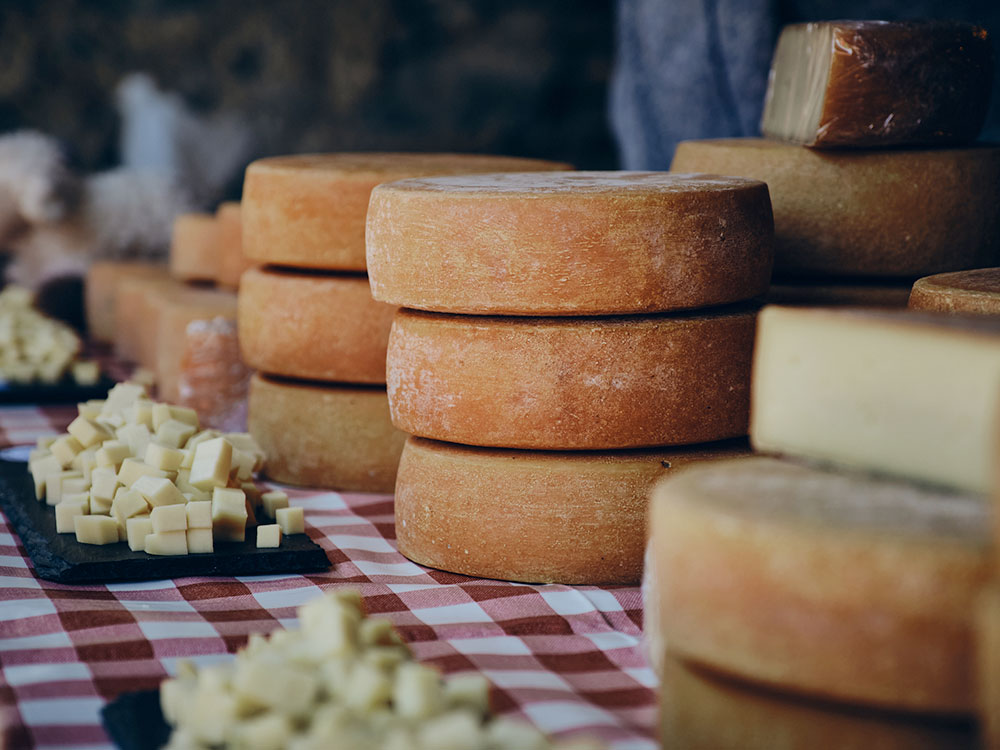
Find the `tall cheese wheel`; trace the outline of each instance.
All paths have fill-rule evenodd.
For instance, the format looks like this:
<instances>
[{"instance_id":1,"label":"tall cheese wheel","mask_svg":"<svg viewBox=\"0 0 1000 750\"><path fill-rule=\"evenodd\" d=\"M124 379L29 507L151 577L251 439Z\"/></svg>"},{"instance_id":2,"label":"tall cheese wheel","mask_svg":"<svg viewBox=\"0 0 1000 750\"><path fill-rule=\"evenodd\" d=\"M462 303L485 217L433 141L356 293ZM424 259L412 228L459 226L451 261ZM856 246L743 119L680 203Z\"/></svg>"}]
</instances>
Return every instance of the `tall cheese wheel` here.
<instances>
[{"instance_id":1,"label":"tall cheese wheel","mask_svg":"<svg viewBox=\"0 0 1000 750\"><path fill-rule=\"evenodd\" d=\"M184 281L216 281L219 273L219 226L215 216L208 214L180 214L174 222L169 257L170 274L175 278Z\"/></svg>"},{"instance_id":2,"label":"tall cheese wheel","mask_svg":"<svg viewBox=\"0 0 1000 750\"><path fill-rule=\"evenodd\" d=\"M269 269L251 269L244 274L239 292L239 319L240 341L245 361L252 367L270 374L313 380L384 384L386 348L395 307L372 300L367 277L357 274L315 275Z\"/></svg>"},{"instance_id":3,"label":"tall cheese wheel","mask_svg":"<svg viewBox=\"0 0 1000 750\"><path fill-rule=\"evenodd\" d=\"M220 205L216 213L218 232L219 255L217 281L222 286L234 289L239 286L241 274L250 267L253 263L244 256L242 245L242 220L240 202L225 202Z\"/></svg>"},{"instance_id":4,"label":"tall cheese wheel","mask_svg":"<svg viewBox=\"0 0 1000 750\"><path fill-rule=\"evenodd\" d=\"M914 711L967 714L975 710L972 625L975 597L991 573L990 506L986 496L951 494L906 483L824 471L770 458L752 458L690 468L654 488L651 512L652 558L660 608L657 619L673 653L725 672L777 688L843 701Z\"/></svg>"},{"instance_id":5,"label":"tall cheese wheel","mask_svg":"<svg viewBox=\"0 0 1000 750\"><path fill-rule=\"evenodd\" d=\"M154 366L157 326L151 308L154 296L163 290L174 290L184 287L181 283L171 278L155 277L157 278L129 278L121 281L115 299L115 355L121 359L150 368Z\"/></svg>"},{"instance_id":6,"label":"tall cheese wheel","mask_svg":"<svg viewBox=\"0 0 1000 750\"><path fill-rule=\"evenodd\" d=\"M126 279L141 278L167 278L167 267L161 263L134 261L129 262L99 261L92 264L87 271L84 291L88 332L90 339L103 343L114 343L116 330L115 313L116 297L120 286Z\"/></svg>"},{"instance_id":7,"label":"tall cheese wheel","mask_svg":"<svg viewBox=\"0 0 1000 750\"><path fill-rule=\"evenodd\" d=\"M898 283L877 283L859 284L837 283L810 284L778 283L772 284L763 299L763 303L794 306L851 306L894 309L905 308L910 297L911 285L906 281Z\"/></svg>"},{"instance_id":8,"label":"tall cheese wheel","mask_svg":"<svg viewBox=\"0 0 1000 750\"><path fill-rule=\"evenodd\" d=\"M674 172L715 172L762 180L768 184L775 217L775 275L865 275L914 279L941 272L998 265L1000 255L1000 148L982 147L928 150L818 151L779 141L748 138L683 142L678 146L671 168Z\"/></svg>"},{"instance_id":9,"label":"tall cheese wheel","mask_svg":"<svg viewBox=\"0 0 1000 750\"><path fill-rule=\"evenodd\" d=\"M642 572L649 490L655 481L688 463L734 457L749 452L744 441L670 450L610 452L552 452L503 450L469 447L411 437L403 449L395 491L396 531L400 552L417 563L458 573L502 580L573 584L625 584L638 582Z\"/></svg>"},{"instance_id":10,"label":"tall cheese wheel","mask_svg":"<svg viewBox=\"0 0 1000 750\"><path fill-rule=\"evenodd\" d=\"M773 257L773 224L766 185L738 178L646 172L566 172L562 173L501 174L415 179L379 186L372 192L367 235L369 271L374 298L408 307L441 312L516 315L584 315L658 312L730 303L754 297L767 289Z\"/></svg>"},{"instance_id":11,"label":"tall cheese wheel","mask_svg":"<svg viewBox=\"0 0 1000 750\"><path fill-rule=\"evenodd\" d=\"M267 454L265 473L273 480L295 485L370 492L392 492L395 482L396 472L406 435L394 428L390 422L385 391L378 387L299 384L253 375L250 387L248 429Z\"/></svg>"},{"instance_id":12,"label":"tall cheese wheel","mask_svg":"<svg viewBox=\"0 0 1000 750\"><path fill-rule=\"evenodd\" d=\"M936 312L996 315L1000 314L1000 268L987 268L934 275L917 280L913 285L909 300L909 308Z\"/></svg>"},{"instance_id":13,"label":"tall cheese wheel","mask_svg":"<svg viewBox=\"0 0 1000 750\"><path fill-rule=\"evenodd\" d=\"M1000 750L1000 590L995 579L982 593L978 602L976 616L976 669L979 693L979 714L983 741L982 746L983 750Z\"/></svg>"},{"instance_id":14,"label":"tall cheese wheel","mask_svg":"<svg viewBox=\"0 0 1000 750\"><path fill-rule=\"evenodd\" d=\"M454 154L342 153L275 157L255 161L247 167L242 201L245 255L256 263L334 270L365 270L365 222L371 190L378 184L410 177L487 172L568 169L569 165L532 159Z\"/></svg>"},{"instance_id":15,"label":"tall cheese wheel","mask_svg":"<svg viewBox=\"0 0 1000 750\"><path fill-rule=\"evenodd\" d=\"M493 447L569 450L626 448L700 443L747 434L749 378L756 310L745 305L696 314L609 318L533 318L471 317L399 310L390 335L387 357L388 394L394 424L408 433L452 442Z\"/></svg>"}]
</instances>

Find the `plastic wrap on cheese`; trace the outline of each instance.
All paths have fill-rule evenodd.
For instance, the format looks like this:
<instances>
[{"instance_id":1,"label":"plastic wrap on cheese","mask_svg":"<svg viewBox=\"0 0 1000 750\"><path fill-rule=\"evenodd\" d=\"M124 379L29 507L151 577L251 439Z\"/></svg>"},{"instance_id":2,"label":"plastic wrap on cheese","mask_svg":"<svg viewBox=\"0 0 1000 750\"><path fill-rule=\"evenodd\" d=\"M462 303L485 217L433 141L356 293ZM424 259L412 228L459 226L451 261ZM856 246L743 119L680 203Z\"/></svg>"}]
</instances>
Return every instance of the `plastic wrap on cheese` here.
<instances>
[{"instance_id":1,"label":"plastic wrap on cheese","mask_svg":"<svg viewBox=\"0 0 1000 750\"><path fill-rule=\"evenodd\" d=\"M178 391L180 404L197 410L206 426L226 431L241 431L246 428L247 414L247 401L251 371L244 364L240 355L236 324L233 320L219 317L208 320L196 320L188 324L185 333L178 377Z\"/></svg>"}]
</instances>

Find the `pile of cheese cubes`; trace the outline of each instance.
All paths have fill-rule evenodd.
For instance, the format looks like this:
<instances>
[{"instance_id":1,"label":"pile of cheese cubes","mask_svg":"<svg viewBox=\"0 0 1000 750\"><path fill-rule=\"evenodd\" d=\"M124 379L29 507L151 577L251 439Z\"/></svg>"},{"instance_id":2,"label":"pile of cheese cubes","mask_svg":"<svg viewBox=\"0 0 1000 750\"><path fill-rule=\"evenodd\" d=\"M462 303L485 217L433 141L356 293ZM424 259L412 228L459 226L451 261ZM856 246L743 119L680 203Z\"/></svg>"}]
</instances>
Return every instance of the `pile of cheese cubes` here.
<instances>
[{"instance_id":1,"label":"pile of cheese cubes","mask_svg":"<svg viewBox=\"0 0 1000 750\"><path fill-rule=\"evenodd\" d=\"M595 750L602 747L586 739L553 743L530 725L489 715L489 685L481 675L457 675L444 680L435 669L416 662L387 619L364 618L357 590L340 590L309 602L298 610L301 630L277 630L268 637L253 634L233 662L197 669L189 663L180 664L177 676L162 683L160 694L163 713L173 730L167 750L219 747L236 747L257 750L324 750L331 747L343 750L563 750Z\"/></svg>"},{"instance_id":2,"label":"pile of cheese cubes","mask_svg":"<svg viewBox=\"0 0 1000 750\"><path fill-rule=\"evenodd\" d=\"M256 525L256 514L261 512L277 522L257 526L257 547L278 547L282 534L304 533L302 508L289 508L287 494L277 491L261 493L251 479L264 462L264 453L249 434L200 430L198 414L190 409L151 401L143 385L122 382L111 389L106 399L79 404L79 414L63 436L41 439L29 458L29 469L34 481L36 498L54 506L57 533L75 533L78 542L101 545L127 541L131 550L157 555L171 555L214 552L214 541L244 541L247 527Z\"/></svg>"},{"instance_id":3,"label":"pile of cheese cubes","mask_svg":"<svg viewBox=\"0 0 1000 750\"><path fill-rule=\"evenodd\" d=\"M29 383L37 381L48 384L57 383L69 372L78 385L91 385L99 379L99 368L95 362L76 360L81 347L80 338L69 326L47 317L34 308L32 291L21 287L7 286L0 294L0 380L18 383Z\"/></svg>"}]
</instances>

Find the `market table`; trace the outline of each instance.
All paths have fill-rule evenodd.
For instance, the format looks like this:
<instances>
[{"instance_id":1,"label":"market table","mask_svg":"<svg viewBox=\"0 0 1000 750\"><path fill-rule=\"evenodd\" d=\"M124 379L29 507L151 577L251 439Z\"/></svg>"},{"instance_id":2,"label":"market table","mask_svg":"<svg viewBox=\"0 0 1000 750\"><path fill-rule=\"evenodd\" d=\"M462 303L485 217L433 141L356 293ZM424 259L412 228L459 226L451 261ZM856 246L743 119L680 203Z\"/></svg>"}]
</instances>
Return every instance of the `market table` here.
<instances>
[{"instance_id":1,"label":"market table","mask_svg":"<svg viewBox=\"0 0 1000 750\"><path fill-rule=\"evenodd\" d=\"M655 678L641 648L642 603L639 588L517 584L468 577L427 569L409 561L396 550L392 496L285 488L292 504L305 508L308 535L326 551L334 567L322 574L177 579L123 584L70 586L38 579L23 547L4 516L0 516L0 703L4 748L110 748L98 711L120 693L152 689L185 658L202 665L223 660L246 642L249 633L296 626L295 607L334 587L359 587L368 613L391 619L418 658L447 672L480 671L495 685L494 705L501 714L524 717L545 731L564 738L583 734L602 739L616 750L655 749ZM33 442L39 436L63 431L76 413L75 407L0 406L0 449Z\"/></svg>"}]
</instances>

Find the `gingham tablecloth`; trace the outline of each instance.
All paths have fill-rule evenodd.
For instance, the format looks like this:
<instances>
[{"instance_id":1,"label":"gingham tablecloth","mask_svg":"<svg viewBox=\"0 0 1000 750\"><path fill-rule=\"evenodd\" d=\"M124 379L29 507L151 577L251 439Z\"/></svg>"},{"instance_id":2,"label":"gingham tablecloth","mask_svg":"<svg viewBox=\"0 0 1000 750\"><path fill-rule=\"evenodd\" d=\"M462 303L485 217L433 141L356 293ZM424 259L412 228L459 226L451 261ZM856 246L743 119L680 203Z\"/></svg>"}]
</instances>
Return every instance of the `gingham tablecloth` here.
<instances>
[{"instance_id":1,"label":"gingham tablecloth","mask_svg":"<svg viewBox=\"0 0 1000 750\"><path fill-rule=\"evenodd\" d=\"M655 749L655 678L641 651L641 600L639 589L516 584L464 577L423 568L403 558L396 549L391 496L288 489L291 504L305 507L308 535L326 550L334 566L325 574L183 579L94 586L64 586L38 579L15 533L0 515L0 712L6 748L110 748L99 722L98 709L121 693L155 688L185 658L204 665L226 659L254 633L296 624L294 608L334 586L360 588L368 612L391 619L420 660L437 665L443 672L480 671L494 684L498 712L522 717L555 736L585 734L602 739L617 750ZM0 447L34 442L38 436L63 431L76 412L75 407L0 407Z\"/></svg>"}]
</instances>

